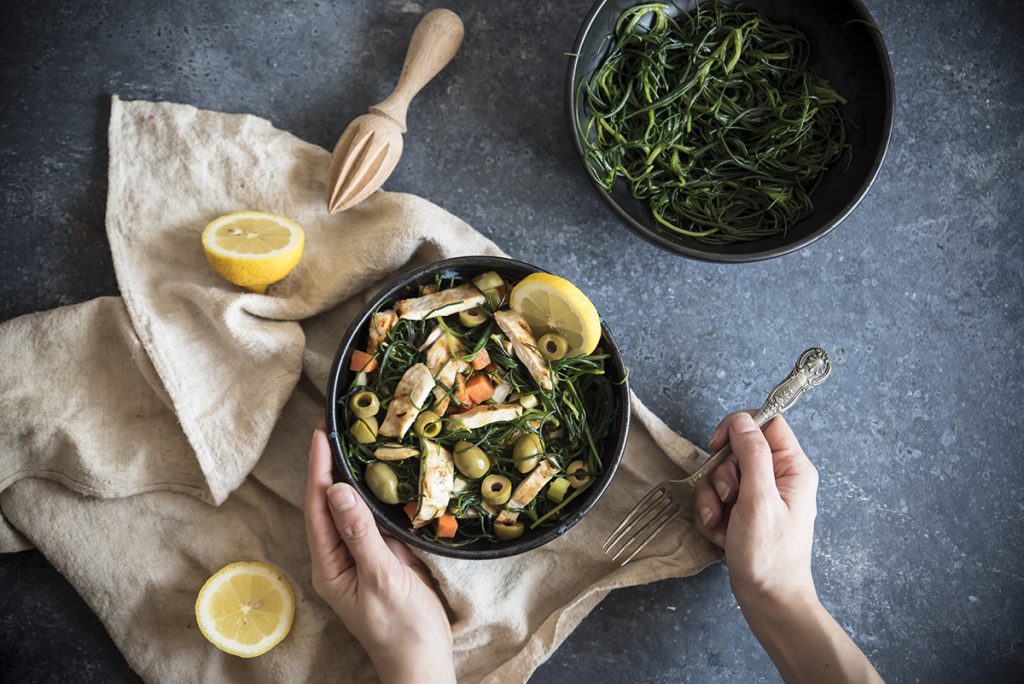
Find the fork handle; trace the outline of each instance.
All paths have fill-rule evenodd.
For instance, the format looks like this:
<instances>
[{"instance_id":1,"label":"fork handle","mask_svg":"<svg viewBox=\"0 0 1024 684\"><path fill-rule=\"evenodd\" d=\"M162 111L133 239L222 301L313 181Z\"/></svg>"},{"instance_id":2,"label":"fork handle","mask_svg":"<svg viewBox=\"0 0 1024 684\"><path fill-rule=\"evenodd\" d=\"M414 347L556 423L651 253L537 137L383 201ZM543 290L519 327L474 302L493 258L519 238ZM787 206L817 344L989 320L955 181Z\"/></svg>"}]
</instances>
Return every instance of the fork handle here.
<instances>
[{"instance_id":1,"label":"fork handle","mask_svg":"<svg viewBox=\"0 0 1024 684\"><path fill-rule=\"evenodd\" d=\"M771 420L794 405L799 398L810 389L824 381L831 373L832 365L827 353L822 348L812 348L802 353L790 374L770 392L765 402L753 415L754 421L761 429ZM702 479L725 461L732 453L731 445L727 444L703 464L686 480L692 491Z\"/></svg>"}]
</instances>

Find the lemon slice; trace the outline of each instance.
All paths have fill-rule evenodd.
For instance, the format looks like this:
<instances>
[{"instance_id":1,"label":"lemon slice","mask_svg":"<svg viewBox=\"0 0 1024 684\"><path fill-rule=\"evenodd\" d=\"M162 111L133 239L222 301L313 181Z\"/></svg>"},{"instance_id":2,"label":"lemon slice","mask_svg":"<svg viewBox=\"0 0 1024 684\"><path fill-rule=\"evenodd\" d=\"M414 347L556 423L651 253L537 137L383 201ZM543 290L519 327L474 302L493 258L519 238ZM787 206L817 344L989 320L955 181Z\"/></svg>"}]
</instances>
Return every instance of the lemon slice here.
<instances>
[{"instance_id":1,"label":"lemon slice","mask_svg":"<svg viewBox=\"0 0 1024 684\"><path fill-rule=\"evenodd\" d=\"M601 325L598 313L592 302L571 282L563 278L545 273L535 273L528 276L515 285L510 295L510 308L522 315L537 338L549 332L561 334L569 344L568 355L585 355L593 352L601 339Z\"/></svg>"},{"instance_id":2,"label":"lemon slice","mask_svg":"<svg viewBox=\"0 0 1024 684\"><path fill-rule=\"evenodd\" d=\"M202 634L218 649L243 658L250 658L264 654L286 637L294 620L295 600L292 589L280 569L270 564L259 562L236 562L225 566L209 578L200 591L195 604L196 619Z\"/></svg>"},{"instance_id":3,"label":"lemon slice","mask_svg":"<svg viewBox=\"0 0 1024 684\"><path fill-rule=\"evenodd\" d=\"M298 263L303 252L304 234L301 226L286 217L257 211L242 211L221 216L208 224L202 232L202 243L207 259L214 270L228 281L258 293L266 293L267 286L282 279L290 273Z\"/></svg>"}]
</instances>

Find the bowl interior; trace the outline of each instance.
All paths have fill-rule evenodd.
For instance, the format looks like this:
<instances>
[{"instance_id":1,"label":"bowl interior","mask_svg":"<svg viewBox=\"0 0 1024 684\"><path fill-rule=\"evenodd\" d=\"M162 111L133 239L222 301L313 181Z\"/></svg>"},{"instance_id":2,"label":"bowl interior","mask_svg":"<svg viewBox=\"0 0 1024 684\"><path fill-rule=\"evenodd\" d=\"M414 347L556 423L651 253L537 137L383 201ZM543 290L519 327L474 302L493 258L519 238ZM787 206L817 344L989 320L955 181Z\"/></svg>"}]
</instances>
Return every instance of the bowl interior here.
<instances>
[{"instance_id":1,"label":"bowl interior","mask_svg":"<svg viewBox=\"0 0 1024 684\"><path fill-rule=\"evenodd\" d=\"M795 26L803 32L811 45L811 66L849 101L842 109L847 122L849 149L822 177L812 193L813 213L791 227L787 234L734 245L708 245L688 237L670 237L657 228L646 206L632 198L626 183L620 179L610 192L593 182L600 195L632 230L663 248L692 257L717 261L748 261L785 254L811 242L839 223L850 213L870 186L882 161L890 137L893 106L892 68L881 36L867 10L857 0L744 0L743 5L758 11L775 22ZM575 120L576 112L584 124L587 119L582 102L576 96L581 83L589 79L607 53L610 35L621 12L639 3L635 0L605 0L596 4L580 30L566 84L570 130L582 160L582 152ZM694 2L676 2L679 12L693 8Z\"/></svg>"},{"instance_id":2,"label":"bowl interior","mask_svg":"<svg viewBox=\"0 0 1024 684\"><path fill-rule=\"evenodd\" d=\"M540 546L560 536L586 515L608 487L621 459L629 426L630 408L626 371L616 346L607 327L602 323L603 335L601 346L611 356L606 362L606 373L612 381L618 409L615 426L599 446L604 470L602 477L566 509L555 525L525 531L523 536L515 540L498 544L479 542L455 548L427 541L413 531L401 506L379 503L360 480L355 478L342 454L338 433L348 427L340 424L337 409L338 398L344 396L354 376L348 368L351 351L366 348L369 318L373 313L396 299L415 295L415 287L433 282L435 273L451 271L470 277L491 270L519 279L542 269L512 259L473 256L450 259L419 268L398 278L378 295L352 324L340 343L328 378L326 418L336 471L336 479L352 484L367 502L380 525L393 535L408 543L436 554L458 558L481 559L511 556Z\"/></svg>"}]
</instances>

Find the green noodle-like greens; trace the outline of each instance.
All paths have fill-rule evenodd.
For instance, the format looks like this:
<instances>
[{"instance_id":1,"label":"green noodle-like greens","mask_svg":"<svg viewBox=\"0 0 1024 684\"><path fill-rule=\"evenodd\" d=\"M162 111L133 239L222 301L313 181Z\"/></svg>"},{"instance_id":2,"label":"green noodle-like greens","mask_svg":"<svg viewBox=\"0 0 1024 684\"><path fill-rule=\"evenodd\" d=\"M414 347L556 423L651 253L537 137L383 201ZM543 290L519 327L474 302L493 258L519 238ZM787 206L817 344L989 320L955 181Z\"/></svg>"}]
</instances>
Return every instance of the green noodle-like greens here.
<instances>
[{"instance_id":1,"label":"green noodle-like greens","mask_svg":"<svg viewBox=\"0 0 1024 684\"><path fill-rule=\"evenodd\" d=\"M840 105L847 102L809 67L809 43L798 29L769 22L763 15L746 8L700 3L691 11L674 15L669 5L651 2L628 9L619 17L608 54L589 80L581 83L579 93L586 116L576 115L587 167L594 180L610 191L618 178L626 180L634 197L647 205L656 222L671 236L688 236L707 243L724 244L755 240L784 232L813 211L809 193L824 171L838 160L848 145Z\"/></svg>"}]
</instances>

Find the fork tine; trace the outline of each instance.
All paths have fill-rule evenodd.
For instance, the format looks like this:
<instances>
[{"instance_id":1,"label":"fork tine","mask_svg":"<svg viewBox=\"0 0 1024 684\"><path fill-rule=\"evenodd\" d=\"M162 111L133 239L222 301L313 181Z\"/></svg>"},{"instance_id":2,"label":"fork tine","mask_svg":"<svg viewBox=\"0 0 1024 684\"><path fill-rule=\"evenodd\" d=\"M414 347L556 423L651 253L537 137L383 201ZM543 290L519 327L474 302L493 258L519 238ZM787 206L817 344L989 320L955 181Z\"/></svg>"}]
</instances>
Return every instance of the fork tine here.
<instances>
[{"instance_id":1,"label":"fork tine","mask_svg":"<svg viewBox=\"0 0 1024 684\"><path fill-rule=\"evenodd\" d=\"M626 565L658 535L662 530L675 516L680 511L680 506L676 505L671 509L666 511L660 523L636 549L622 562L621 566Z\"/></svg>"},{"instance_id":2,"label":"fork tine","mask_svg":"<svg viewBox=\"0 0 1024 684\"><path fill-rule=\"evenodd\" d=\"M607 553L619 540L636 522L638 512L642 507L645 514L649 507L657 503L658 500L667 495L667 489L662 485L652 489L642 498L638 502L633 508L622 520L605 541L602 547Z\"/></svg>"},{"instance_id":3,"label":"fork tine","mask_svg":"<svg viewBox=\"0 0 1024 684\"><path fill-rule=\"evenodd\" d=\"M623 542L616 553L612 556L611 560L615 560L631 545L644 534L647 530L660 521L663 513L673 505L673 501L670 497L666 497L655 507L651 508L649 512L642 518L638 517L634 525L639 525L632 533L627 540Z\"/></svg>"}]
</instances>

